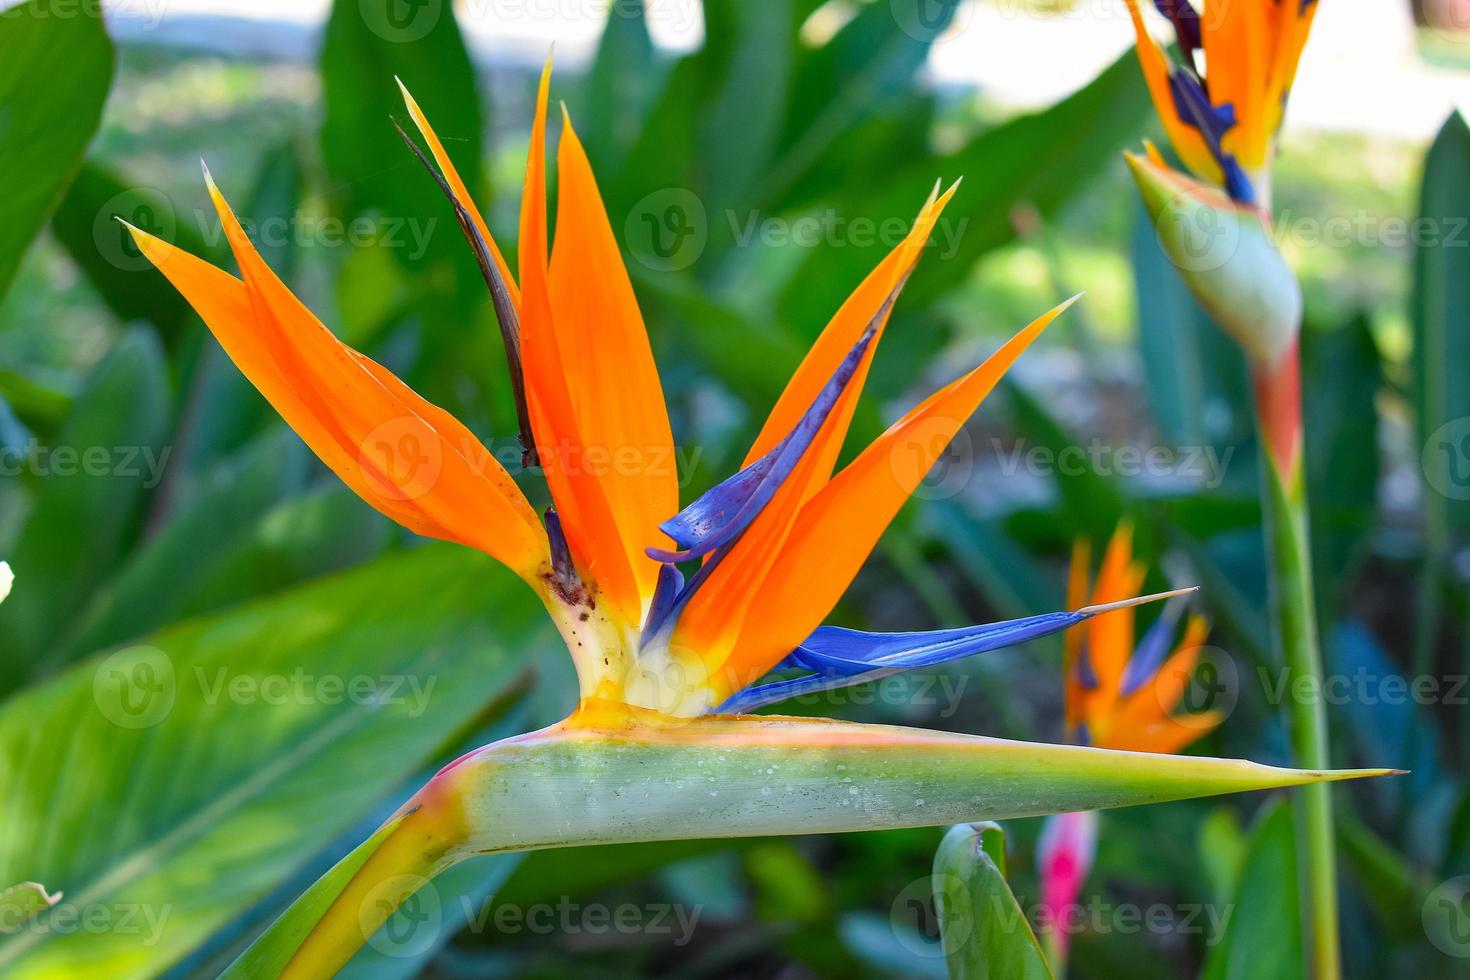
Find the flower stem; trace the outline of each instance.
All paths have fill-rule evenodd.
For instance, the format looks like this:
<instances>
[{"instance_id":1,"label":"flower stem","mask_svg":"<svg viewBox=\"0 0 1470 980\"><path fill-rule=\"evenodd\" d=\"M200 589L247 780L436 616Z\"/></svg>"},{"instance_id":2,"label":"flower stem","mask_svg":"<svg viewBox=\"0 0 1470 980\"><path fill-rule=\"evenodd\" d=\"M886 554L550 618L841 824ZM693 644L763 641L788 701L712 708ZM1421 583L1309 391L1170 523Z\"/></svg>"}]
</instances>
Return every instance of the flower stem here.
<instances>
[{"instance_id":1,"label":"flower stem","mask_svg":"<svg viewBox=\"0 0 1470 980\"><path fill-rule=\"evenodd\" d=\"M1311 566L1306 488L1301 457L1301 413L1298 357L1294 347L1275 368L1256 371L1256 401L1265 465L1263 505L1270 569L1274 636L1287 673L1291 734L1298 765L1325 769L1329 757L1325 703L1321 696L1323 677ZM1328 785L1304 786L1299 817L1299 848L1308 892L1312 974L1318 980L1336 980L1340 975L1336 863L1332 797Z\"/></svg>"}]
</instances>

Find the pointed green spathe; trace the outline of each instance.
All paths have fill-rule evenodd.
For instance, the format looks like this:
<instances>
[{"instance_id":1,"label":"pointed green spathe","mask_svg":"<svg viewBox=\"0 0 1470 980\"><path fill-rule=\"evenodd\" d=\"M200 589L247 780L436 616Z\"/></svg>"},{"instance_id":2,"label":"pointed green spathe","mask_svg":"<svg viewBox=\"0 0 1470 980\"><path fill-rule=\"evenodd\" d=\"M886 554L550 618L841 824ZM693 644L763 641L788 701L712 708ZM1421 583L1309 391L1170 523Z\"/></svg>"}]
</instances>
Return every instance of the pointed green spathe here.
<instances>
[{"instance_id":1,"label":"pointed green spathe","mask_svg":"<svg viewBox=\"0 0 1470 980\"><path fill-rule=\"evenodd\" d=\"M1260 210L1235 203L1217 189L1163 167L1147 157L1128 153L1127 158L1164 254L1174 264L1202 306L1259 365L1274 366L1293 345L1300 329L1302 300L1299 283L1277 247L1268 216Z\"/></svg>"},{"instance_id":2,"label":"pointed green spathe","mask_svg":"<svg viewBox=\"0 0 1470 980\"><path fill-rule=\"evenodd\" d=\"M685 721L619 708L481 748L445 768L393 818L393 825L347 859L356 869L331 872L260 939L237 974L267 968L287 977L330 977L402 903L451 865L478 854L586 844L823 833L928 826L1142 804L1372 775L1366 771L1324 773L1279 769L1241 761L1104 751L815 719L715 716Z\"/></svg>"}]
</instances>

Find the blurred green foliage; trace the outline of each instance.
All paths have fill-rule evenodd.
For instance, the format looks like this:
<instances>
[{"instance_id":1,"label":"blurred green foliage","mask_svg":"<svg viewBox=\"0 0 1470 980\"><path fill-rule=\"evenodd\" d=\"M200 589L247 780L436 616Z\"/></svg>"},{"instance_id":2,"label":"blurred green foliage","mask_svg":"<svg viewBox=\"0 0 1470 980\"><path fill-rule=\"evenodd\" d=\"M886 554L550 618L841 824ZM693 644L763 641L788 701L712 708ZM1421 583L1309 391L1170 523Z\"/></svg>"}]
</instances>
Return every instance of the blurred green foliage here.
<instances>
[{"instance_id":1,"label":"blurred green foliage","mask_svg":"<svg viewBox=\"0 0 1470 980\"><path fill-rule=\"evenodd\" d=\"M0 451L0 554L16 567L17 590L0 610L0 883L33 878L85 900L173 909L160 940L33 932L0 937L0 973L105 962L110 975L212 975L436 765L476 740L556 720L571 702L570 669L510 576L475 556L414 542L343 490L284 428L112 222L117 214L223 264L222 242L196 172L204 156L277 270L331 326L493 441L515 429L500 344L477 271L438 192L392 133L400 75L427 111L511 254L536 58L476 67L453 15L411 40L384 33L373 3L336 2L316 62L246 59L139 43L114 50L88 3L72 18L26 16L31 0L0 21ZM1140 219L1117 157L1151 126L1131 54L1058 105L1017 117L979 92L935 89L920 69L958 10L955 0L704 2L705 42L675 57L651 43L644 4L621 0L585 73L559 71L553 88L580 126L643 304L689 467L686 499L736 462L812 336L890 242L857 234L861 222L910 221L936 179L965 179L895 316L853 442L1054 301L1085 287L1089 297L993 399L895 527L837 615L853 625L918 628L1054 609L1072 537L1100 539L1131 514L1154 584L1201 582L1234 714L1203 750L1276 762L1286 757L1269 653L1249 401L1238 356L1195 307ZM1439 883L1470 873L1470 810L1462 769L1470 722L1449 691L1470 650L1464 532L1470 465L1470 268L1451 231L1466 218L1470 131L1456 115L1424 158L1422 187L1408 181L1423 148L1364 137L1289 134L1277 172L1286 250L1305 277L1308 462L1320 597L1334 677L1442 679L1439 698L1334 703L1334 760L1414 768L1416 777L1341 790L1350 976L1450 975L1456 963L1426 936L1419 913ZM764 842L702 842L487 858L444 878L445 923L425 949L365 948L348 975L943 975L938 938L901 900L927 894L938 830ZM1280 976L1246 952L1280 940L1292 908L1284 806L1246 799L1107 814L1091 892L1118 906L1233 907L1228 931L1094 929L1073 938L1073 977ZM1057 647L1040 644L883 689L881 696L793 709L1017 737L1055 738L1061 729ZM548 903L700 909L696 943L657 933L496 931L495 910ZM272 704L207 695L216 669L247 684L278 674L436 680L432 712L382 692ZM1377 220L1423 216L1439 231L1419 245L1311 239L1302 223L1363 213ZM1035 900L1034 826L1014 825L1010 882L1025 909ZM1170 450L1161 472L1121 473L1121 450ZM697 248L667 250L668 216L693 222ZM1033 457L1098 446L1080 469L1028 463ZM803 27L837 8L836 30L815 38ZM820 228L814 248L772 231Z\"/></svg>"}]
</instances>

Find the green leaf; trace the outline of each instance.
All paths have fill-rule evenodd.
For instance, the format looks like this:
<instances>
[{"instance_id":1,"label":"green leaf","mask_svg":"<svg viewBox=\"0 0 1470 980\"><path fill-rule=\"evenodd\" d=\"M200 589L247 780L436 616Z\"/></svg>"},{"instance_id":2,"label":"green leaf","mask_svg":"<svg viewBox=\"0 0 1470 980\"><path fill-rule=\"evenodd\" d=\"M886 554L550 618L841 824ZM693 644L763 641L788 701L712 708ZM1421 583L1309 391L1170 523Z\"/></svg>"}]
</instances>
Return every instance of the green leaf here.
<instances>
[{"instance_id":1,"label":"green leaf","mask_svg":"<svg viewBox=\"0 0 1470 980\"><path fill-rule=\"evenodd\" d=\"M1208 951L1201 980L1289 980L1306 976L1303 957L1301 903L1296 860L1296 838L1290 808L1279 798L1261 813L1250 836L1232 900L1224 907L1232 913L1222 940Z\"/></svg>"},{"instance_id":2,"label":"green leaf","mask_svg":"<svg viewBox=\"0 0 1470 980\"><path fill-rule=\"evenodd\" d=\"M620 178L606 196L614 229L626 229L634 257L647 257L650 243L639 235L660 235L658 227L677 206L681 218L693 207L703 213L690 216L705 232L716 250L729 242L727 210L756 207L750 196L779 145L783 112L791 87L797 28L810 0L768 0L759 5L733 0L705 0L705 45L675 63L620 171ZM661 274L668 266L653 260L648 267ZM643 231L643 221L651 219L652 230ZM712 270L713 262L705 262L700 271ZM652 242L653 254L658 257L658 242Z\"/></svg>"},{"instance_id":3,"label":"green leaf","mask_svg":"<svg viewBox=\"0 0 1470 980\"><path fill-rule=\"evenodd\" d=\"M1002 618L1017 618L1035 614L1038 609L1048 608L1055 599L1055 583L1048 580L1029 554L992 522L968 513L958 500L932 500L922 509L922 520L933 528L933 535L949 551L955 562L979 591L998 611Z\"/></svg>"},{"instance_id":4,"label":"green leaf","mask_svg":"<svg viewBox=\"0 0 1470 980\"><path fill-rule=\"evenodd\" d=\"M701 54L707 67L703 102L693 131L699 151L701 191L711 215L721 214L725 207L747 203L779 144L782 110L791 90L798 18L794 0L771 0L757 5L735 0L704 0L705 45Z\"/></svg>"},{"instance_id":5,"label":"green leaf","mask_svg":"<svg viewBox=\"0 0 1470 980\"><path fill-rule=\"evenodd\" d=\"M958 150L940 156L916 151L909 165L874 188L867 197L830 202L846 215L882 222L889 219L912 221L937 179L964 179L936 229L938 244L918 267L904 293L905 303L928 304L963 280L980 257L1016 237L1010 218L1016 204L1027 202L1043 216L1052 216L1085 181L1115 159L1120 149L1136 141L1148 103L1134 54L1128 52L1081 90L1046 110L1016 118L976 136ZM816 330L893 243L874 242L870 247L816 248L792 278L780 304L784 320Z\"/></svg>"},{"instance_id":6,"label":"green leaf","mask_svg":"<svg viewBox=\"0 0 1470 980\"><path fill-rule=\"evenodd\" d=\"M452 213L441 192L393 131L389 117L406 120L406 111L394 78L398 75L424 109L471 193L483 190L481 154L484 124L474 72L451 3L401 4L394 0L335 0L326 28L320 61L325 111L320 144L327 171L346 218L378 218L381 242L404 267L421 270L427 265L447 267L453 285L466 300L481 300L485 289L470 251L454 227ZM414 236L432 230L422 242Z\"/></svg>"},{"instance_id":7,"label":"green leaf","mask_svg":"<svg viewBox=\"0 0 1470 980\"><path fill-rule=\"evenodd\" d=\"M950 977L955 980L1051 980L1052 972L1022 908L1006 882L1004 833L996 823L986 823L975 825L956 825L947 832L935 856L933 874L934 903Z\"/></svg>"},{"instance_id":8,"label":"green leaf","mask_svg":"<svg viewBox=\"0 0 1470 980\"><path fill-rule=\"evenodd\" d=\"M1064 522L1061 532L1073 534L1085 533L1098 540L1105 540L1126 512L1121 479L1114 474L1104 476L1087 463L1083 453L1081 465L1061 466L1061 461L1077 459L1077 448L1084 445L1081 439L1066 430L1041 401L1030 393L1021 383L1006 381L1002 385L1014 409L1016 428L1022 439L1017 448L1022 458L1033 449L1045 450L1048 458L1059 464L1052 466L1054 483L1061 499Z\"/></svg>"},{"instance_id":9,"label":"green leaf","mask_svg":"<svg viewBox=\"0 0 1470 980\"><path fill-rule=\"evenodd\" d=\"M8 287L32 238L38 233L64 193L98 125L113 73L114 52L101 18L98 0L81 0L62 9L49 0L29 0L0 13L0 48L6 55L0 62L0 187L6 188L0 202L0 297Z\"/></svg>"},{"instance_id":10,"label":"green leaf","mask_svg":"<svg viewBox=\"0 0 1470 980\"><path fill-rule=\"evenodd\" d=\"M1404 777L1375 788L1385 797L1386 812L1407 813L1436 801L1447 809L1452 806L1455 786L1448 774L1439 726L1424 699L1433 696L1450 699L1455 680L1443 679L1440 686L1424 689L1424 679L1407 676L1362 620L1351 617L1342 619L1328 635L1325 653L1333 678L1372 678L1376 686L1358 696L1346 697L1331 702L1361 755L1407 771ZM1425 835L1408 835L1403 842L1411 849L1426 848L1420 856L1427 864L1439 856L1436 849L1443 841L1427 839Z\"/></svg>"},{"instance_id":11,"label":"green leaf","mask_svg":"<svg viewBox=\"0 0 1470 980\"><path fill-rule=\"evenodd\" d=\"M1199 827L1199 861L1210 883L1213 896L1223 907L1235 890L1238 873L1243 861L1247 841L1236 810L1223 804L1213 808Z\"/></svg>"},{"instance_id":12,"label":"green leaf","mask_svg":"<svg viewBox=\"0 0 1470 980\"><path fill-rule=\"evenodd\" d=\"M244 535L249 533L261 516L302 480L305 462L300 453L291 452L295 439L279 431L231 465L222 466L188 490L190 497L170 521L130 554L70 630L54 655L60 660L130 640L175 620L196 589Z\"/></svg>"},{"instance_id":13,"label":"green leaf","mask_svg":"<svg viewBox=\"0 0 1470 980\"><path fill-rule=\"evenodd\" d=\"M211 252L190 221L180 221L176 208L165 194L131 180L97 162L85 161L52 218L52 229L59 242L97 290L102 299L121 321L148 320L156 327L165 347L176 349L193 314L186 301L143 256L117 218L121 218L196 255L209 256Z\"/></svg>"},{"instance_id":14,"label":"green leaf","mask_svg":"<svg viewBox=\"0 0 1470 980\"><path fill-rule=\"evenodd\" d=\"M67 393L47 388L17 371L0 368L0 397L6 401L19 421L43 436L51 436L64 421L71 408L71 399Z\"/></svg>"},{"instance_id":15,"label":"green leaf","mask_svg":"<svg viewBox=\"0 0 1470 980\"><path fill-rule=\"evenodd\" d=\"M1412 319L1414 336L1413 367L1413 407L1425 481L1426 538L1432 549L1443 549L1450 531L1470 530L1470 380L1463 366L1470 362L1470 248L1466 247L1466 216L1470 214L1470 185L1464 177L1470 170L1470 128L1463 115L1456 111L1445 123L1426 156L1419 218L1434 234L1416 250Z\"/></svg>"},{"instance_id":16,"label":"green leaf","mask_svg":"<svg viewBox=\"0 0 1470 980\"><path fill-rule=\"evenodd\" d=\"M760 190L750 207L780 207L787 192L815 166L831 159L833 147L862 123L902 99L915 88L915 79L933 44L953 20L959 0L892 0L865 6L824 45L804 52L797 65L785 119L781 150L761 179Z\"/></svg>"},{"instance_id":17,"label":"green leaf","mask_svg":"<svg viewBox=\"0 0 1470 980\"><path fill-rule=\"evenodd\" d=\"M341 487L330 487L284 502L266 513L184 591L181 598L180 615L193 615L212 612L258 595L265 594L356 565L381 553L393 537L394 526L350 491Z\"/></svg>"},{"instance_id":18,"label":"green leaf","mask_svg":"<svg viewBox=\"0 0 1470 980\"><path fill-rule=\"evenodd\" d=\"M1377 397L1384 381L1380 355L1367 320L1361 316L1335 330L1306 329L1302 337L1302 371L1305 378L1331 379L1331 383L1304 386L1305 465L1309 498L1315 583L1321 622L1334 622L1345 586L1352 581L1358 565L1367 551L1372 530L1379 478Z\"/></svg>"},{"instance_id":19,"label":"green leaf","mask_svg":"<svg viewBox=\"0 0 1470 980\"><path fill-rule=\"evenodd\" d=\"M0 879L43 881L66 892L67 901L24 933L0 940L0 974L24 978L82 970L109 977L152 976L174 963L264 896L410 776L522 673L528 646L540 641L542 616L527 589L485 557L467 549L434 544L224 615L171 628L134 647L79 665L53 682L17 695L0 710L0 794L6 801L6 819L0 826ZM54 916L68 909L128 917L132 927L80 932Z\"/></svg>"},{"instance_id":20,"label":"green leaf","mask_svg":"<svg viewBox=\"0 0 1470 980\"><path fill-rule=\"evenodd\" d=\"M660 68L649 30L644 0L624 0L609 7L607 21L591 68L583 81L582 112L577 114L578 132L601 183L612 185L617 181L623 163L644 127L660 75Z\"/></svg>"},{"instance_id":21,"label":"green leaf","mask_svg":"<svg viewBox=\"0 0 1470 980\"><path fill-rule=\"evenodd\" d=\"M1340 843L1346 866L1361 885L1359 892L1384 930L1395 938L1409 940L1423 935L1425 904L1436 883L1355 817L1345 814L1337 818Z\"/></svg>"},{"instance_id":22,"label":"green leaf","mask_svg":"<svg viewBox=\"0 0 1470 980\"><path fill-rule=\"evenodd\" d=\"M163 444L168 408L168 378L161 351L153 334L135 330L124 337L94 371L53 442L33 456L29 467L37 476L37 501L10 558L20 584L12 598L0 611L0 691L55 665L44 655L126 549L136 533L136 518L148 492L158 483L168 452Z\"/></svg>"}]
</instances>

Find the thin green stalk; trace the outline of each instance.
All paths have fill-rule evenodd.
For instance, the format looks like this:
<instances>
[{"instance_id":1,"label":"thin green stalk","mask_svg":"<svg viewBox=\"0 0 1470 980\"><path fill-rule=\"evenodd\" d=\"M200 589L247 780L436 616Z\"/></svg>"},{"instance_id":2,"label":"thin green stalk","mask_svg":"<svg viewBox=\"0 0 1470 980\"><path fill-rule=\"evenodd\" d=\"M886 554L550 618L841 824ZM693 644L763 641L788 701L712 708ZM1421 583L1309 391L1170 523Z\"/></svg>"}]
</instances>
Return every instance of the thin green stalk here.
<instances>
[{"instance_id":1,"label":"thin green stalk","mask_svg":"<svg viewBox=\"0 0 1470 980\"><path fill-rule=\"evenodd\" d=\"M1289 719L1297 764L1312 768L1325 767L1329 756L1322 670L1311 568L1306 490L1301 465L1291 466L1291 475L1283 474L1269 447L1265 451L1263 506L1271 574L1272 624L1286 671ZM1304 787L1298 824L1309 903L1312 973L1319 980L1337 980L1341 973L1337 907L1337 879L1332 797L1326 785Z\"/></svg>"}]
</instances>

